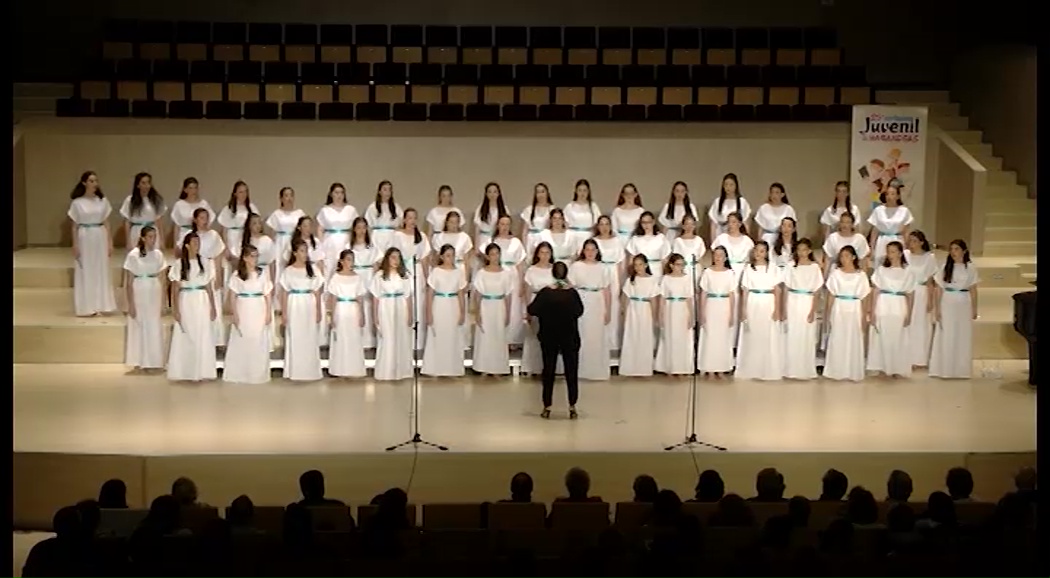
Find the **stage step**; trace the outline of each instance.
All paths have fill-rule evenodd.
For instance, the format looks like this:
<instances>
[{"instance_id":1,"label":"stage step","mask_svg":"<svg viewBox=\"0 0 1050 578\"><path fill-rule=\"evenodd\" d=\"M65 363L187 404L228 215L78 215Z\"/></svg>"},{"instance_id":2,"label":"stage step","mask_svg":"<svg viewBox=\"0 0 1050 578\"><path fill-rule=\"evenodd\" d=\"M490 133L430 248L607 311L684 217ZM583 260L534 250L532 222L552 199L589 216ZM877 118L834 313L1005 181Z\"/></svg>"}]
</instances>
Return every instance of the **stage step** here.
<instances>
[{"instance_id":1,"label":"stage step","mask_svg":"<svg viewBox=\"0 0 1050 578\"><path fill-rule=\"evenodd\" d=\"M930 116L930 122L931 122L945 131L966 131L969 127L969 121L966 117L956 116Z\"/></svg>"},{"instance_id":2,"label":"stage step","mask_svg":"<svg viewBox=\"0 0 1050 578\"><path fill-rule=\"evenodd\" d=\"M991 257L1034 257L1037 253L1037 241L1033 239L1025 241L1003 241L985 242L984 247L983 255Z\"/></svg>"},{"instance_id":3,"label":"stage step","mask_svg":"<svg viewBox=\"0 0 1050 578\"><path fill-rule=\"evenodd\" d=\"M875 102L879 104L917 105L946 104L950 104L950 93L946 91L916 90L877 90L875 94Z\"/></svg>"},{"instance_id":4,"label":"stage step","mask_svg":"<svg viewBox=\"0 0 1050 578\"><path fill-rule=\"evenodd\" d=\"M946 133L961 144L980 144L982 141L982 135L981 131L967 130L946 130Z\"/></svg>"},{"instance_id":5,"label":"stage step","mask_svg":"<svg viewBox=\"0 0 1050 578\"><path fill-rule=\"evenodd\" d=\"M1037 224L1037 215L1033 206L1033 210L1017 212L990 212L985 214L985 224L986 228L1002 227L1030 227L1035 228Z\"/></svg>"},{"instance_id":6,"label":"stage step","mask_svg":"<svg viewBox=\"0 0 1050 578\"><path fill-rule=\"evenodd\" d=\"M1029 227L986 227L985 232L985 243L1005 241L1005 242L1026 241L1031 241L1036 239L1036 227L1033 226Z\"/></svg>"},{"instance_id":7,"label":"stage step","mask_svg":"<svg viewBox=\"0 0 1050 578\"><path fill-rule=\"evenodd\" d=\"M1015 171L995 170L991 170L988 174L988 185L995 186L1008 186L1017 185L1017 174ZM1027 191L1025 191L1025 196L1027 196Z\"/></svg>"}]
</instances>

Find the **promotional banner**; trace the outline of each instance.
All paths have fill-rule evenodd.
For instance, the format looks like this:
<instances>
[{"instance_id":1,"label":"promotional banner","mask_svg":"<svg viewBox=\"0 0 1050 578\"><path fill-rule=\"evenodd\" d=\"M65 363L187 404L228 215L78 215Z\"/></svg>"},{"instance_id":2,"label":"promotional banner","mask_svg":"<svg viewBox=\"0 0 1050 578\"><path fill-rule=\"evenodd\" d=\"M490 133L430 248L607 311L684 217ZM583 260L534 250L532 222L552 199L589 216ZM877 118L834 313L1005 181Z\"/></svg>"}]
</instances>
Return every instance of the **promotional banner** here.
<instances>
[{"instance_id":1,"label":"promotional banner","mask_svg":"<svg viewBox=\"0 0 1050 578\"><path fill-rule=\"evenodd\" d=\"M851 136L851 163L850 178L852 199L866 216L878 204L880 193L889 182L895 179L903 183L902 198L917 218L922 209L926 150L928 136L927 123L928 108L922 106L853 106Z\"/></svg>"}]
</instances>

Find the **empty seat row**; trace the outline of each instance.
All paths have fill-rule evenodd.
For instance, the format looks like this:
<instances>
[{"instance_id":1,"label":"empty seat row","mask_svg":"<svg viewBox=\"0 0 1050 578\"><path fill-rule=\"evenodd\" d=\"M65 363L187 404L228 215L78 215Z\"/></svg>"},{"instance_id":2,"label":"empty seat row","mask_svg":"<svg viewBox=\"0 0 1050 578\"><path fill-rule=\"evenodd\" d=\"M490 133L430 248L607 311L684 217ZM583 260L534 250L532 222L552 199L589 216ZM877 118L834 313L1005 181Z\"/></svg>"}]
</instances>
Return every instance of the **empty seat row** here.
<instances>
[{"instance_id":1,"label":"empty seat row","mask_svg":"<svg viewBox=\"0 0 1050 578\"><path fill-rule=\"evenodd\" d=\"M579 48L806 48L834 48L837 44L835 29L815 27L736 28L658 27L518 26L445 26L350 24L314 24L173 22L116 20L107 23L104 41L123 44L174 43L287 45L380 46L459 46L471 48L498 47Z\"/></svg>"},{"instance_id":2,"label":"empty seat row","mask_svg":"<svg viewBox=\"0 0 1050 578\"><path fill-rule=\"evenodd\" d=\"M865 68L852 66L780 65L624 65L502 65L366 63L305 63L240 61L230 62L206 61L166 61L120 60L102 62L83 77L90 80L168 81L258 83L263 82L323 84L328 83L353 84L470 84L474 83L534 86L571 86L583 84L594 86L790 86L858 86L866 83Z\"/></svg>"}]
</instances>

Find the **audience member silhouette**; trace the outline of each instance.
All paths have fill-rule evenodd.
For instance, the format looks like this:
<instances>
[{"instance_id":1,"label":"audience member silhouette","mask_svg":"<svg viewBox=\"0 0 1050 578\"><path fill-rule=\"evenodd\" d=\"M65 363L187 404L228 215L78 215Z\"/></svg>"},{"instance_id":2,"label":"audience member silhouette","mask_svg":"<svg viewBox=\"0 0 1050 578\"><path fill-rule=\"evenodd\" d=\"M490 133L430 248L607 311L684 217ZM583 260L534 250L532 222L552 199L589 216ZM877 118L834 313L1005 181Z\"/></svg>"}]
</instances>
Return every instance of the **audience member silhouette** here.
<instances>
[{"instance_id":1,"label":"audience member silhouette","mask_svg":"<svg viewBox=\"0 0 1050 578\"><path fill-rule=\"evenodd\" d=\"M528 473L520 472L511 477L510 488L510 498L502 500L499 502L524 503L532 503L532 494L534 485L532 477Z\"/></svg>"},{"instance_id":2,"label":"audience member silhouette","mask_svg":"<svg viewBox=\"0 0 1050 578\"><path fill-rule=\"evenodd\" d=\"M110 479L101 486L98 499L99 507L103 509L128 509L126 497L127 490L126 485L121 479Z\"/></svg>"},{"instance_id":3,"label":"audience member silhouette","mask_svg":"<svg viewBox=\"0 0 1050 578\"><path fill-rule=\"evenodd\" d=\"M912 479L909 474L901 470L893 470L890 474L887 481L887 502L893 504L907 504L913 492L913 484Z\"/></svg>"},{"instance_id":4,"label":"audience member silhouette","mask_svg":"<svg viewBox=\"0 0 1050 578\"><path fill-rule=\"evenodd\" d=\"M783 495L785 490L784 477L774 468L766 468L758 472L756 479L756 496L748 499L748 501L759 502L782 502L786 501Z\"/></svg>"},{"instance_id":5,"label":"audience member silhouette","mask_svg":"<svg viewBox=\"0 0 1050 578\"><path fill-rule=\"evenodd\" d=\"M861 527L868 527L877 525L879 516L878 503L871 492L862 487L856 486L850 492L847 500L846 513L847 519L856 526Z\"/></svg>"},{"instance_id":6,"label":"audience member silhouette","mask_svg":"<svg viewBox=\"0 0 1050 578\"><path fill-rule=\"evenodd\" d=\"M920 517L916 525L923 529L937 528L942 526L953 527L957 524L957 519L954 504L954 502L949 495L943 492L938 491L930 494L925 511Z\"/></svg>"},{"instance_id":7,"label":"audience member silhouette","mask_svg":"<svg viewBox=\"0 0 1050 578\"><path fill-rule=\"evenodd\" d=\"M715 527L751 527L755 525L755 520L752 512L746 501L738 495L730 493L724 496L718 503L716 509L709 518L708 525Z\"/></svg>"},{"instance_id":8,"label":"audience member silhouette","mask_svg":"<svg viewBox=\"0 0 1050 578\"><path fill-rule=\"evenodd\" d=\"M324 477L323 473L317 470L310 470L305 472L300 476L299 481L300 490L303 497L297 504L307 507L328 506L343 506L346 504L339 500L325 497L326 490Z\"/></svg>"},{"instance_id":9,"label":"audience member silhouette","mask_svg":"<svg viewBox=\"0 0 1050 578\"><path fill-rule=\"evenodd\" d=\"M186 477L180 477L173 482L171 494L176 500L180 507L202 507L205 505L198 503L198 490L194 481Z\"/></svg>"},{"instance_id":10,"label":"audience member silhouette","mask_svg":"<svg viewBox=\"0 0 1050 578\"><path fill-rule=\"evenodd\" d=\"M411 528L414 524L409 521L407 505L408 501L407 493L398 488L393 488L383 493L381 498L378 502L376 511L363 527L363 540L365 544L367 553L371 556L379 558L390 558L399 556L403 553L402 533Z\"/></svg>"},{"instance_id":11,"label":"audience member silhouette","mask_svg":"<svg viewBox=\"0 0 1050 578\"><path fill-rule=\"evenodd\" d=\"M77 507L63 507L54 515L52 520L55 536L37 543L30 551L22 571L22 576L29 578L48 577L91 576L91 570L86 562L87 549L90 544L85 539L79 511Z\"/></svg>"},{"instance_id":12,"label":"audience member silhouette","mask_svg":"<svg viewBox=\"0 0 1050 578\"><path fill-rule=\"evenodd\" d=\"M256 535L262 532L255 526L254 513L254 504L250 498L246 495L241 495L233 500L227 513L226 518L231 534L236 535Z\"/></svg>"},{"instance_id":13,"label":"audience member silhouette","mask_svg":"<svg viewBox=\"0 0 1050 578\"><path fill-rule=\"evenodd\" d=\"M695 497L689 501L693 502L712 503L718 502L725 494L725 485L723 480L718 472L714 470L705 470L699 475L695 490Z\"/></svg>"},{"instance_id":14,"label":"audience member silhouette","mask_svg":"<svg viewBox=\"0 0 1050 578\"><path fill-rule=\"evenodd\" d=\"M835 469L829 469L824 475L822 479L822 492L817 501L842 501L848 490L848 479L845 474Z\"/></svg>"},{"instance_id":15,"label":"audience member silhouette","mask_svg":"<svg viewBox=\"0 0 1050 578\"><path fill-rule=\"evenodd\" d=\"M1033 505L1037 503L1038 499L1037 488L1037 473L1035 468L1029 467L1023 467L1015 476L1014 480L1017 495L1028 503Z\"/></svg>"},{"instance_id":16,"label":"audience member silhouette","mask_svg":"<svg viewBox=\"0 0 1050 578\"><path fill-rule=\"evenodd\" d=\"M568 495L564 497L555 498L555 502L602 502L601 498L597 496L590 496L590 478L588 472L583 469L578 467L573 467L566 473L564 482Z\"/></svg>"},{"instance_id":17,"label":"audience member silhouette","mask_svg":"<svg viewBox=\"0 0 1050 578\"><path fill-rule=\"evenodd\" d=\"M646 475L638 475L633 482L633 502L644 503L654 503L659 490L656 480L652 476Z\"/></svg>"},{"instance_id":18,"label":"audience member silhouette","mask_svg":"<svg viewBox=\"0 0 1050 578\"><path fill-rule=\"evenodd\" d=\"M973 501L972 496L974 485L974 481L971 473L968 469L960 467L956 467L949 470L946 477L946 485L949 495L953 501Z\"/></svg>"}]
</instances>

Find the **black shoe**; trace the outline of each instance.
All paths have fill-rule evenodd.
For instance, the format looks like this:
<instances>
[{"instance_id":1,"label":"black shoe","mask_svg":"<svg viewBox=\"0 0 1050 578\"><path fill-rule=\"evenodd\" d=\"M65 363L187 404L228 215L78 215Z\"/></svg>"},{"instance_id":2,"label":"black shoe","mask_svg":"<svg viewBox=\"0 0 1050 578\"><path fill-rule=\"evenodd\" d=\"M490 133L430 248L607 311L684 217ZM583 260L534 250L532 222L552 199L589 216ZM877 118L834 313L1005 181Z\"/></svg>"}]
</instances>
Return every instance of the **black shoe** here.
<instances>
[{"instance_id":1,"label":"black shoe","mask_svg":"<svg viewBox=\"0 0 1050 578\"><path fill-rule=\"evenodd\" d=\"M551 414L551 411L548 407L541 412L540 417L544 419L549 419Z\"/></svg>"},{"instance_id":2,"label":"black shoe","mask_svg":"<svg viewBox=\"0 0 1050 578\"><path fill-rule=\"evenodd\" d=\"M569 416L570 420L573 420L578 419L579 416L576 409L574 408L570 408L569 411Z\"/></svg>"}]
</instances>

